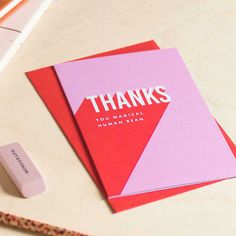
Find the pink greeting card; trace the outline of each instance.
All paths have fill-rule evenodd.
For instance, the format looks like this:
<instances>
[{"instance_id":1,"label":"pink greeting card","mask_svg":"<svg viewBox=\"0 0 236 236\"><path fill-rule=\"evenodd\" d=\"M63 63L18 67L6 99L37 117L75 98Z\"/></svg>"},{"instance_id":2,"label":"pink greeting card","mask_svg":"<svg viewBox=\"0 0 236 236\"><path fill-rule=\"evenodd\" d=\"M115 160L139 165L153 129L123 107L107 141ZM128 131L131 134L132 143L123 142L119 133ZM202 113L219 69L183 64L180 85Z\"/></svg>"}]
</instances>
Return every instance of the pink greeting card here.
<instances>
[{"instance_id":1,"label":"pink greeting card","mask_svg":"<svg viewBox=\"0 0 236 236\"><path fill-rule=\"evenodd\" d=\"M125 196L138 193L170 188L213 180L235 177L236 171L236 163L233 155L217 125L210 114L200 94L176 49L167 49L165 50L144 52L79 61L56 65L55 68L77 122L85 140L94 163L109 197Z\"/></svg>"}]
</instances>

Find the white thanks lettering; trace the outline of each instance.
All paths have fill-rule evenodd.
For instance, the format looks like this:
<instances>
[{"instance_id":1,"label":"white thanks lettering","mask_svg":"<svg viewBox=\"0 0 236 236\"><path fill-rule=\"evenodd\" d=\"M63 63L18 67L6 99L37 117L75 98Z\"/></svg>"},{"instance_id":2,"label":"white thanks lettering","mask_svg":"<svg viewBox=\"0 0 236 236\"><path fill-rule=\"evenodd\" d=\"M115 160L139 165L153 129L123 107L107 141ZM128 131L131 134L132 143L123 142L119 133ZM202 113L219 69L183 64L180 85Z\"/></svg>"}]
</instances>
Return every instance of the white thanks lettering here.
<instances>
[{"instance_id":1,"label":"white thanks lettering","mask_svg":"<svg viewBox=\"0 0 236 236\"><path fill-rule=\"evenodd\" d=\"M154 103L158 104L161 103L165 103L170 102L171 98L165 91L166 91L165 87L163 86L157 86L155 87L151 87L147 89L143 88L139 90L140 89L135 89L134 91L130 90L127 91L127 96L126 96L121 92L116 92L114 98L113 98L111 94L109 92L105 95L94 95L86 97L87 100L90 100L96 112L100 112L100 110L98 105L98 101L99 99L105 111L109 111L110 109L114 110L126 108L136 107L139 105L143 106L146 105L150 105ZM117 100L117 106L115 103L114 99L115 97Z\"/></svg>"}]
</instances>

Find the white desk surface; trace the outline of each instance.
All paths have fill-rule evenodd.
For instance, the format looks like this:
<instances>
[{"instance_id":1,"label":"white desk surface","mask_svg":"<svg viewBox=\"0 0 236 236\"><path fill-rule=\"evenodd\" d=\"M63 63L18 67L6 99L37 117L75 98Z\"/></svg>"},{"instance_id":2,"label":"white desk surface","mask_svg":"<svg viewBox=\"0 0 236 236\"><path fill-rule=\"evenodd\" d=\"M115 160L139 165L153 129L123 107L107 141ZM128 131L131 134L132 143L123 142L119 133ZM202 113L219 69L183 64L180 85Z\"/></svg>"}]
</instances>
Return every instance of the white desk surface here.
<instances>
[{"instance_id":1,"label":"white desk surface","mask_svg":"<svg viewBox=\"0 0 236 236\"><path fill-rule=\"evenodd\" d=\"M212 113L236 143L236 63L236 0L183 0L173 1L147 0L149 1L135 0L124 1L116 0L97 1L89 0L56 0L48 10L35 28L18 53L0 77L0 144L6 144L15 141L21 142L31 154L47 180L48 190L45 194L31 199L22 199L17 192L4 172L0 169L0 210L80 231L97 236L134 236L154 235L169 236L210 235L219 236L223 235L232 236L236 235L236 178L222 182L117 214L112 214L106 203L99 193L50 114L25 76L23 72L72 59L153 39L159 44L161 48L176 47L180 50L190 71L194 78ZM4 227L0 227L0 234L5 236L32 235L17 231L13 231Z\"/></svg>"}]
</instances>

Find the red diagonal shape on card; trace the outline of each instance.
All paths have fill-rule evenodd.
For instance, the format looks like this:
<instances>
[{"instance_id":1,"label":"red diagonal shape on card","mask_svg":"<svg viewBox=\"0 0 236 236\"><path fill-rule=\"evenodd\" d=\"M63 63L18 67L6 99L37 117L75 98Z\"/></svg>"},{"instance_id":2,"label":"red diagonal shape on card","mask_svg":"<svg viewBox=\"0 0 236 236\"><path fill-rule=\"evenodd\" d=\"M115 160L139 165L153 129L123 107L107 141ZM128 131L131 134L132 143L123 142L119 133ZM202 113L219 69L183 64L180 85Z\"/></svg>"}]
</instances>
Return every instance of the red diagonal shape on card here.
<instances>
[{"instance_id":1,"label":"red diagonal shape on card","mask_svg":"<svg viewBox=\"0 0 236 236\"><path fill-rule=\"evenodd\" d=\"M126 105L120 109L119 108L117 98L115 95L113 98L114 103L118 109L114 110L110 107L109 111L105 111L99 97L95 101L100 111L96 112L94 107L91 101L87 99L84 100L81 105L75 116L88 147L90 153L108 196L112 196L119 195L123 189L126 183L148 142L161 119L169 103L167 102L162 102L163 97L154 90L154 88L148 88L149 92L153 90L152 95L157 99L155 103L154 99L151 104L146 103L145 105L135 103L136 106L127 107ZM129 105L133 105L129 96L126 92L125 97ZM141 89L140 94L145 102L145 97L143 92ZM136 96L137 94L133 91Z\"/></svg>"}]
</instances>

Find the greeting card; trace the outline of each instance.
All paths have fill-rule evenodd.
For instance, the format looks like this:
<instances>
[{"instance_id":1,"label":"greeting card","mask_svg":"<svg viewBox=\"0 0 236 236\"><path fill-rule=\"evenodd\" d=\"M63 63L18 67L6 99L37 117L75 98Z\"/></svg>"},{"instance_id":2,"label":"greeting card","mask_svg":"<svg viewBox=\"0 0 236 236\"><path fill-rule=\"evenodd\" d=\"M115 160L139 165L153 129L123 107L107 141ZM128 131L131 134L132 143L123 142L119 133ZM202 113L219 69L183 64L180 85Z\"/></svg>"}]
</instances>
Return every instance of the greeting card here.
<instances>
[{"instance_id":1,"label":"greeting card","mask_svg":"<svg viewBox=\"0 0 236 236\"><path fill-rule=\"evenodd\" d=\"M177 187L191 184L234 177L236 172L236 164L234 156L214 120L209 112L184 63L176 49L165 49L165 50L136 53L65 63L54 66L69 103L83 136L107 195L112 198L151 191Z\"/></svg>"},{"instance_id":2,"label":"greeting card","mask_svg":"<svg viewBox=\"0 0 236 236\"><path fill-rule=\"evenodd\" d=\"M26 73L29 79L57 123L80 159L98 187L102 188L100 181L92 164L90 161L90 157L80 135L80 130L78 130L72 114L58 80L52 66L46 67ZM140 194L117 198L111 198L107 200L112 209L116 212L122 211L148 203L159 200L179 194L211 184L217 181L213 181L211 182L197 184L175 188ZM119 54L124 53L129 53L148 50L155 50L159 49L158 45L153 41L148 41L142 43L98 54L88 57L88 58ZM236 157L236 147L224 130L219 126L224 137Z\"/></svg>"}]
</instances>

